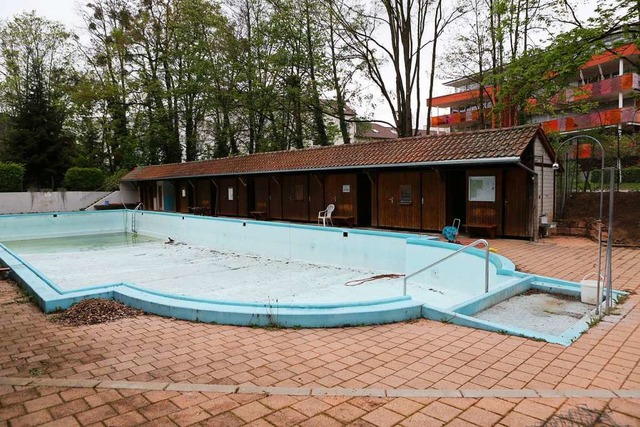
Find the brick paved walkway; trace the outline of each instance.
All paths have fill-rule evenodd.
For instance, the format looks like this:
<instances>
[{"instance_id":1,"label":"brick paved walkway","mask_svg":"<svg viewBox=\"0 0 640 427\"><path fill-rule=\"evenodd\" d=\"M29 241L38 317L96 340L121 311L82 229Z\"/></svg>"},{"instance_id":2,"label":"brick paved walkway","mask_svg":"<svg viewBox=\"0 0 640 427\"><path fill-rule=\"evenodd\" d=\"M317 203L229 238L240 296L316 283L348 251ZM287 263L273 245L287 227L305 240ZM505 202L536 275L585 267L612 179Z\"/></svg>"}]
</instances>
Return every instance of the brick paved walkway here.
<instances>
[{"instance_id":1,"label":"brick paved walkway","mask_svg":"<svg viewBox=\"0 0 640 427\"><path fill-rule=\"evenodd\" d=\"M390 325L332 329L272 330L191 323L148 315L95 326L67 327L51 323L36 307L24 299L14 285L0 280L0 425L139 425L250 425L353 426L506 425L567 425L567 419L584 422L600 416L600 425L640 425L640 296L634 294L620 308L567 347L424 320ZM539 243L499 239L490 243L522 270L576 281L595 268L596 245L586 240L574 238L551 238ZM640 250L614 249L614 282L617 289L636 291L640 286Z\"/></svg>"}]
</instances>

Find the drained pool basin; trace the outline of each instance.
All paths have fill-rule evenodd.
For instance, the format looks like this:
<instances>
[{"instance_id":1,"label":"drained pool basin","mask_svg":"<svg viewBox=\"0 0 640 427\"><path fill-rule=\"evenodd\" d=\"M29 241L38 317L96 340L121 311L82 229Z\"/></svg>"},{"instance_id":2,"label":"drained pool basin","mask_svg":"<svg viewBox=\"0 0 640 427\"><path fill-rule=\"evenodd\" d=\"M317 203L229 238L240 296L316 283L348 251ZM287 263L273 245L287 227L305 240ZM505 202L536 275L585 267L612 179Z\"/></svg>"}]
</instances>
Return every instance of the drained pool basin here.
<instances>
[{"instance_id":1,"label":"drained pool basin","mask_svg":"<svg viewBox=\"0 0 640 427\"><path fill-rule=\"evenodd\" d=\"M113 298L151 313L184 319L238 325L275 325L287 327L324 327L384 323L413 319L424 316L441 320L453 313L466 324L471 319L487 330L487 323L470 317L471 311L462 307L490 306L530 287L532 282L550 284L545 278L518 273L506 258L491 253L489 267L489 292L485 292L485 272L484 251L471 248L409 280L405 292L404 277L450 254L461 246L440 242L433 237L414 234L352 229L141 211L99 211L74 213L15 215L0 217L0 257L16 279L35 299L45 312L63 309L82 299L94 297ZM551 284L571 288L580 285L557 281Z\"/></svg>"}]
</instances>

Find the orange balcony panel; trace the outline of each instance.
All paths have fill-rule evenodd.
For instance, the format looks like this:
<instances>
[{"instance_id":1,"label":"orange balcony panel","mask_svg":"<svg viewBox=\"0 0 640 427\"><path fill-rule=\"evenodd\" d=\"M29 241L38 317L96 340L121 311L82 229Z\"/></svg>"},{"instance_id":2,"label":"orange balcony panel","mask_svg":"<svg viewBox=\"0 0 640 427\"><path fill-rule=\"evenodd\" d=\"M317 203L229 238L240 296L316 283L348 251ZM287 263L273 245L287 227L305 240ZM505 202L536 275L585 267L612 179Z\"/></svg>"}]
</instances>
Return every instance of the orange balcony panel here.
<instances>
[{"instance_id":1,"label":"orange balcony panel","mask_svg":"<svg viewBox=\"0 0 640 427\"><path fill-rule=\"evenodd\" d=\"M623 123L637 121L640 114L635 107L626 107L628 108L617 109L595 112L577 116L567 117L551 120L541 124L546 132L565 132L582 129L595 128L605 126L614 126Z\"/></svg>"},{"instance_id":2,"label":"orange balcony panel","mask_svg":"<svg viewBox=\"0 0 640 427\"><path fill-rule=\"evenodd\" d=\"M471 110L464 112L455 112L447 115L437 116L431 118L431 126L437 127L440 126L452 126L464 124L469 123L473 123L479 120L480 116L479 110ZM488 114L491 111L488 109L484 111Z\"/></svg>"},{"instance_id":3,"label":"orange balcony panel","mask_svg":"<svg viewBox=\"0 0 640 427\"><path fill-rule=\"evenodd\" d=\"M615 48L612 53L608 51L598 55L595 55L587 62L580 68L584 69L599 65L624 57L629 56L640 53L640 51L637 46L633 43L625 45Z\"/></svg>"},{"instance_id":4,"label":"orange balcony panel","mask_svg":"<svg viewBox=\"0 0 640 427\"><path fill-rule=\"evenodd\" d=\"M431 107L452 107L464 105L470 105L481 98L479 89L473 90L435 97L431 99ZM493 95L493 87L488 87L484 89L483 99L487 99ZM427 99L427 104L430 102Z\"/></svg>"}]
</instances>

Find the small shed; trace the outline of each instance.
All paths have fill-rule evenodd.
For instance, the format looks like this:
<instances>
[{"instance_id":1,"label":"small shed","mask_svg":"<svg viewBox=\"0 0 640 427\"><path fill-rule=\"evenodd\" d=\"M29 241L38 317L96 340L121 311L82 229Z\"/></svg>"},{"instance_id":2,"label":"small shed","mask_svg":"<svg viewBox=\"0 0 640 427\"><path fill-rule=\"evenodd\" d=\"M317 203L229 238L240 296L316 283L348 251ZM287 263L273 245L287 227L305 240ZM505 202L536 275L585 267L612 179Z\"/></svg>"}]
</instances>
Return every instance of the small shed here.
<instances>
[{"instance_id":1,"label":"small shed","mask_svg":"<svg viewBox=\"0 0 640 427\"><path fill-rule=\"evenodd\" d=\"M334 218L345 225L423 231L438 231L457 218L473 232L515 237L533 238L537 237L541 215L553 220L555 178L552 168L553 151L544 132L538 125L426 136L289 151L271 152L194 162L138 167L122 179L138 185L141 200L147 209L196 213L200 214L315 223L318 212L331 203L336 206Z\"/></svg>"}]
</instances>

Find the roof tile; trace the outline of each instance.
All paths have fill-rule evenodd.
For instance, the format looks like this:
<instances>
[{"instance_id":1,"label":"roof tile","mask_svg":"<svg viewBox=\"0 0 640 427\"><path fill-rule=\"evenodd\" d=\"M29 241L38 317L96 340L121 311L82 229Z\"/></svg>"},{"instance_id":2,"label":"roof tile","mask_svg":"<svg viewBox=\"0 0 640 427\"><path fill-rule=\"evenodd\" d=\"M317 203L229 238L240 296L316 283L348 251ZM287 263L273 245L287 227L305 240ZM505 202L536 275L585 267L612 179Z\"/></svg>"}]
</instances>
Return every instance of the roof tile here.
<instances>
[{"instance_id":1,"label":"roof tile","mask_svg":"<svg viewBox=\"0 0 640 427\"><path fill-rule=\"evenodd\" d=\"M436 162L451 160L469 160L495 158L519 157L537 134L543 132L539 126L519 126L519 127L414 137L354 144L286 151L270 152L193 162L138 167L124 177L123 181L135 181L203 176L230 175L292 171L307 171L337 168L362 167L380 165L397 165Z\"/></svg>"}]
</instances>

